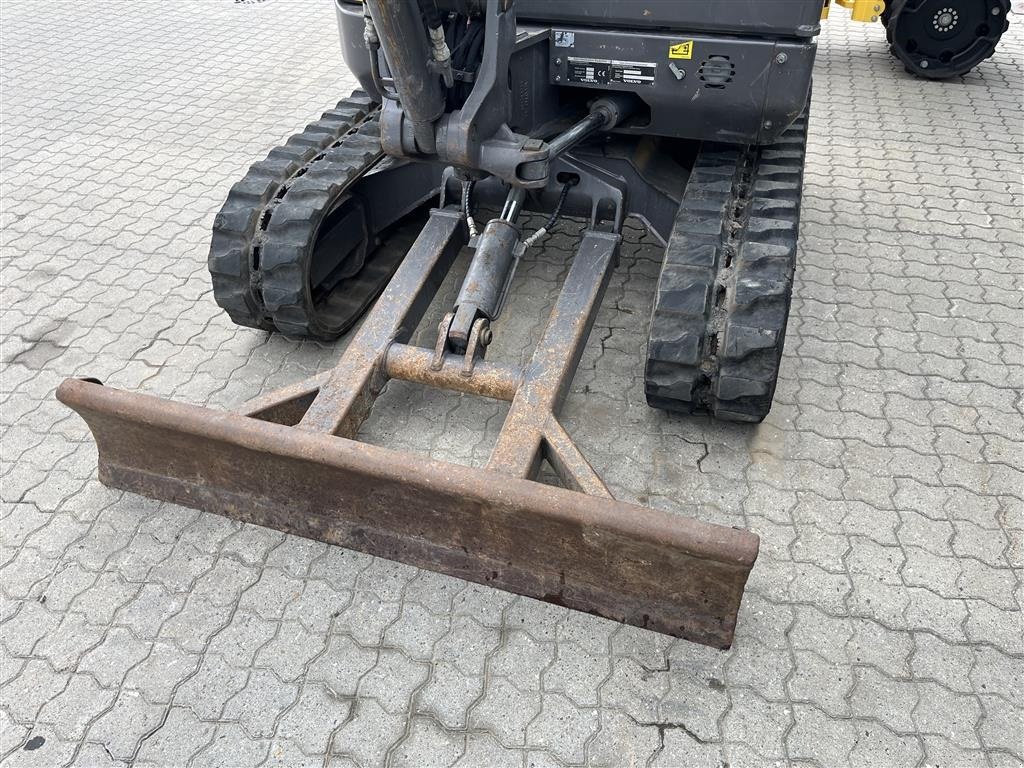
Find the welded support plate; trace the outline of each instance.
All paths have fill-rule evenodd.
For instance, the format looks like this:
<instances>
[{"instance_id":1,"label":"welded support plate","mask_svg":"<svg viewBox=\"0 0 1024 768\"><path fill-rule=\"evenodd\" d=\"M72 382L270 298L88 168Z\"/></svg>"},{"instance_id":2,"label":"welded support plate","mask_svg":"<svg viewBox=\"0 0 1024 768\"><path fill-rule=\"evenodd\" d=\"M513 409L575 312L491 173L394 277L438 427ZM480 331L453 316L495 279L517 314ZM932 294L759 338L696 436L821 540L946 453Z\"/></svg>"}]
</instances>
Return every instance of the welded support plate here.
<instances>
[{"instance_id":1,"label":"welded support plate","mask_svg":"<svg viewBox=\"0 0 1024 768\"><path fill-rule=\"evenodd\" d=\"M403 562L717 647L730 646L743 589L758 550L758 537L751 533L480 469L444 463L335 436L109 388L84 380L68 379L58 388L58 398L85 418L98 444L100 478L103 484Z\"/></svg>"}]
</instances>

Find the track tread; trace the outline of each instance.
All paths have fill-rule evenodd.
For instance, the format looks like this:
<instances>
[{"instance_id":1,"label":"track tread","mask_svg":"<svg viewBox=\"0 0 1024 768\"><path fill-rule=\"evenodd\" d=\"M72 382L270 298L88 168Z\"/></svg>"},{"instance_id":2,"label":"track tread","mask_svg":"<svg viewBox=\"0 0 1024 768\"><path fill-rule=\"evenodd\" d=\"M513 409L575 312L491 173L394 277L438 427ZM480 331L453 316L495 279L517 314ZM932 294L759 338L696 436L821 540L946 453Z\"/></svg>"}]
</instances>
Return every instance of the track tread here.
<instances>
[{"instance_id":1,"label":"track tread","mask_svg":"<svg viewBox=\"0 0 1024 768\"><path fill-rule=\"evenodd\" d=\"M710 414L725 420L759 422L768 414L775 388L791 300L796 253L807 123L806 110L774 144L760 148L707 143L700 149L669 240L653 309L645 377L646 398L652 406L673 411Z\"/></svg>"},{"instance_id":2,"label":"track tread","mask_svg":"<svg viewBox=\"0 0 1024 768\"><path fill-rule=\"evenodd\" d=\"M339 323L328 324L314 306L308 290L307 269L315 250L318 230L347 192L383 154L374 120L348 136L342 143L327 150L321 159L291 185L282 201L272 213L264 237L261 260L262 265L261 288L264 304L276 327L287 334L324 340L336 339L356 322L368 305L383 289L398 263L398 259L389 260L392 250L384 249L370 257L362 269L346 281L344 291L335 291L329 300L335 312L341 311L345 319Z\"/></svg>"},{"instance_id":3,"label":"track tread","mask_svg":"<svg viewBox=\"0 0 1024 768\"><path fill-rule=\"evenodd\" d=\"M286 143L271 150L266 158L253 164L244 177L233 185L221 209L215 217L208 260L215 300L236 324L271 331L274 325L264 306L259 289L261 274L257 262L262 229L281 192L296 175L314 161L323 150L373 117L376 106L365 94L357 91L311 123L300 133L289 138Z\"/></svg>"}]
</instances>

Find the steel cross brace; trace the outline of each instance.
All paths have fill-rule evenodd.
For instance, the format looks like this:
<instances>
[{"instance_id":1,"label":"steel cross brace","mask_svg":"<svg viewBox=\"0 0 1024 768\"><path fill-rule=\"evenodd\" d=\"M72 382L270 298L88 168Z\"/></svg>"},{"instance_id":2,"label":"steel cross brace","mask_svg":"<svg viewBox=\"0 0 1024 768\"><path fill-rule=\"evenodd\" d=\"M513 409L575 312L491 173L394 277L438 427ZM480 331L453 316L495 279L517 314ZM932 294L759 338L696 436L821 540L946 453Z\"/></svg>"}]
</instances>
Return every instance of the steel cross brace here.
<instances>
[{"instance_id":1,"label":"steel cross brace","mask_svg":"<svg viewBox=\"0 0 1024 768\"><path fill-rule=\"evenodd\" d=\"M617 257L620 235L586 230L537 349L526 367L477 360L468 375L461 356L446 352L437 366L433 350L407 344L466 239L465 224L456 209L435 209L388 286L332 370L252 400L235 413L216 411L108 388L90 381L69 378L59 388L57 397L83 415L98 443L100 478L105 484L385 557L719 647L730 646L744 586L759 549L755 534L616 501L555 416L568 392ZM465 467L359 442L355 436L390 377L511 402L509 411L486 469ZM543 460L547 459L567 488L559 488L534 481Z\"/></svg>"}]
</instances>

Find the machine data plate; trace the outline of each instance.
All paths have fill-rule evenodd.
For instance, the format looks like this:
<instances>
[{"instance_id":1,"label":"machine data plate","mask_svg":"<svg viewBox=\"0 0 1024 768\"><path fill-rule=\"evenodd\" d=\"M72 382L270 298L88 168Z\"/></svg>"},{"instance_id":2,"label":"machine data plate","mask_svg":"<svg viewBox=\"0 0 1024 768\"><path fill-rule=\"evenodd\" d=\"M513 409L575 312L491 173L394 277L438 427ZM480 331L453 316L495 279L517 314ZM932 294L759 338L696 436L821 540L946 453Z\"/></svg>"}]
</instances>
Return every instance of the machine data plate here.
<instances>
[{"instance_id":1,"label":"machine data plate","mask_svg":"<svg viewBox=\"0 0 1024 768\"><path fill-rule=\"evenodd\" d=\"M654 85L657 63L568 57L567 78L569 82L592 84L606 84L613 83L635 85Z\"/></svg>"}]
</instances>

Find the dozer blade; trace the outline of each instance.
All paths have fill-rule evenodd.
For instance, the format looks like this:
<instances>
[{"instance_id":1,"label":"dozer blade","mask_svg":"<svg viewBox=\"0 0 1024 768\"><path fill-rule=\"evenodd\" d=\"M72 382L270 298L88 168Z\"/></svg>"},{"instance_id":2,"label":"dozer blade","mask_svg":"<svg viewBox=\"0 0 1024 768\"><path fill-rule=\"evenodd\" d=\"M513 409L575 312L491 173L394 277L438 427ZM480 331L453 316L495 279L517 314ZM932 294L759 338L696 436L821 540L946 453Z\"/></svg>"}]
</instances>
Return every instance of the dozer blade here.
<instances>
[{"instance_id":1,"label":"dozer blade","mask_svg":"<svg viewBox=\"0 0 1024 768\"><path fill-rule=\"evenodd\" d=\"M98 443L100 480L106 485L384 557L719 647L730 645L743 587L757 551L757 539L748 533L483 470L440 462L385 448L105 387L91 382L68 380L60 386L57 397L84 417Z\"/></svg>"},{"instance_id":2,"label":"dozer blade","mask_svg":"<svg viewBox=\"0 0 1024 768\"><path fill-rule=\"evenodd\" d=\"M479 360L470 368L461 356L405 344L465 236L456 211L436 211L334 370L253 401L239 412L222 412L114 389L89 380L67 379L56 396L85 419L98 445L100 480L107 485L410 564L717 647L730 646L743 590L759 546L756 534L615 501L553 416L570 382L604 290L620 238L590 231L585 235L533 361L523 369ZM465 467L359 442L354 434L389 376L511 401L508 416L487 469ZM571 490L534 481L541 459L547 459Z\"/></svg>"}]
</instances>

